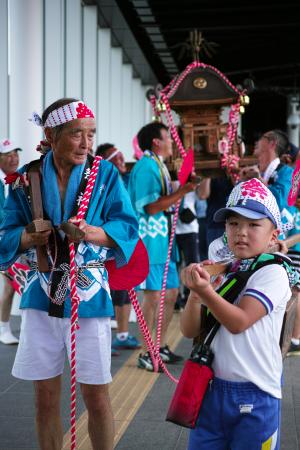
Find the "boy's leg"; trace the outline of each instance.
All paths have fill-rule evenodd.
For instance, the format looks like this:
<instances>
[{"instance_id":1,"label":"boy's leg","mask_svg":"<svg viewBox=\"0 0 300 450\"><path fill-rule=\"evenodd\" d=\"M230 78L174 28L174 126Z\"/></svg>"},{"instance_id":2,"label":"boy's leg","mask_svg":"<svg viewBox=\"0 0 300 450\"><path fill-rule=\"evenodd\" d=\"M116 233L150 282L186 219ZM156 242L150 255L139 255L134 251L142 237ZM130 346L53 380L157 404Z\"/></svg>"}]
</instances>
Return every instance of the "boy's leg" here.
<instances>
[{"instance_id":1,"label":"boy's leg","mask_svg":"<svg viewBox=\"0 0 300 450\"><path fill-rule=\"evenodd\" d=\"M63 441L63 432L60 414L61 377L62 376L57 376L57 377L45 380L35 381L34 380L36 413L36 426L39 445L41 450L61 450Z\"/></svg>"},{"instance_id":2,"label":"boy's leg","mask_svg":"<svg viewBox=\"0 0 300 450\"><path fill-rule=\"evenodd\" d=\"M223 415L222 416L224 398L222 389L214 381L211 386L207 390L200 409L199 418L198 416L196 427L190 431L188 450L198 450L202 449L207 450L229 450L230 448L224 432Z\"/></svg>"},{"instance_id":3,"label":"boy's leg","mask_svg":"<svg viewBox=\"0 0 300 450\"><path fill-rule=\"evenodd\" d=\"M278 450L280 446L280 400L262 391L256 387L254 387L253 393L249 392L242 395L238 391L236 394L235 403L237 414L235 424L232 430L232 438L230 444L230 450L270 450Z\"/></svg>"},{"instance_id":4,"label":"boy's leg","mask_svg":"<svg viewBox=\"0 0 300 450\"><path fill-rule=\"evenodd\" d=\"M108 384L104 385L95 385L81 384L81 391L88 413L88 431L92 444L93 450L113 450L114 430L113 417L110 399L109 397Z\"/></svg>"}]
</instances>

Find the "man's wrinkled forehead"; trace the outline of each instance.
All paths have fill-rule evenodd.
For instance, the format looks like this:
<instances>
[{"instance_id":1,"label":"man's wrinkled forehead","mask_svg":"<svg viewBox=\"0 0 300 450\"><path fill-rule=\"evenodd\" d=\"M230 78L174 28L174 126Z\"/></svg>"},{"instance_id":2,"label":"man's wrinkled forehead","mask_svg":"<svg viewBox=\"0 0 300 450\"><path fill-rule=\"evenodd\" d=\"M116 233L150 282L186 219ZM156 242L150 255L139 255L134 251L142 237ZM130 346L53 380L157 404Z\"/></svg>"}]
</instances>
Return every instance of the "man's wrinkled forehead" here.
<instances>
[{"instance_id":1,"label":"man's wrinkled forehead","mask_svg":"<svg viewBox=\"0 0 300 450\"><path fill-rule=\"evenodd\" d=\"M96 122L94 118L84 118L80 119L75 119L64 124L64 129L69 131L72 130L72 132L86 131L90 131L96 133Z\"/></svg>"}]
</instances>

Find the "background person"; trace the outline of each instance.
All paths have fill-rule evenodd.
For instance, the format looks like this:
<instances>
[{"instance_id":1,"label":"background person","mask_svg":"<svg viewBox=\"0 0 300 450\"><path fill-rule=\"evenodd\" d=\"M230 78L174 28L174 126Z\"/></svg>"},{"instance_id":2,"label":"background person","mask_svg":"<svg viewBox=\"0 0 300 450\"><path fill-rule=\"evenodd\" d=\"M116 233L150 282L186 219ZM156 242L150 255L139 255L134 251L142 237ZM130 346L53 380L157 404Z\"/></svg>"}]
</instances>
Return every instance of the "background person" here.
<instances>
[{"instance_id":1,"label":"background person","mask_svg":"<svg viewBox=\"0 0 300 450\"><path fill-rule=\"evenodd\" d=\"M150 266L149 276L140 287L144 291L143 300L141 305L147 326L152 334L157 316L161 293L164 272L167 259L169 240L175 203L195 188L195 184L189 182L174 192L169 173L164 161L172 155L172 141L168 129L164 124L157 122L147 124L141 128L137 135L139 146L143 152L143 156L134 166L130 175L128 190L134 207L137 213L139 222L139 233L148 251ZM166 341L166 334L174 312L174 307L178 293L179 280L176 265L176 245L174 244L172 251L168 272L166 287L165 306L161 334L161 342L160 355L164 362L175 363L183 359L171 351ZM143 341L143 350L138 359L138 367L153 371L153 364L145 343Z\"/></svg>"},{"instance_id":2,"label":"background person","mask_svg":"<svg viewBox=\"0 0 300 450\"><path fill-rule=\"evenodd\" d=\"M129 334L129 320L131 309L131 304L127 290L119 290L121 291L112 290L111 294L115 312L115 316L117 324L117 331L116 336L112 343L112 356L116 356L120 353L116 350L121 349L136 349L141 347L140 343L136 337ZM106 143L98 146L96 150L96 155L102 156L105 160L110 162L115 165L118 170L126 188L127 188L129 179L129 174L127 171L125 160L123 153L114 146L114 144Z\"/></svg>"},{"instance_id":3,"label":"background person","mask_svg":"<svg viewBox=\"0 0 300 450\"><path fill-rule=\"evenodd\" d=\"M0 142L0 224L4 217L4 206L5 198L8 193L8 185L5 184L5 177L9 174L13 173L17 170L19 163L19 158L18 151L22 150L9 139L5 139ZM1 272L2 283L2 287L0 303L0 342L4 344L18 344L18 339L12 334L9 321L10 317L14 293L15 292L10 282L11 278L7 271Z\"/></svg>"}]
</instances>

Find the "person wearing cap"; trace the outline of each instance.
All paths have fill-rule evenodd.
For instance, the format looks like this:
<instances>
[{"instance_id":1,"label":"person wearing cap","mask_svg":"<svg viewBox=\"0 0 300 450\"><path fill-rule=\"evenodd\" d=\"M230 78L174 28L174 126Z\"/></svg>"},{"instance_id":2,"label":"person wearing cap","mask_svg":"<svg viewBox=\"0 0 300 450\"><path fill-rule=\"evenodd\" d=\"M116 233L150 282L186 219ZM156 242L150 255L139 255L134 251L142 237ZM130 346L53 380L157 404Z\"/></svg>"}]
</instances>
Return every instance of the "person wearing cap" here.
<instances>
[{"instance_id":1,"label":"person wearing cap","mask_svg":"<svg viewBox=\"0 0 300 450\"><path fill-rule=\"evenodd\" d=\"M111 294L114 307L117 326L117 332L112 344L112 356L118 356L119 354L118 349L136 349L141 347L140 343L137 338L129 333L129 320L131 309L131 304L127 290L112 290ZM129 180L129 174L127 170L123 153L114 146L116 145L109 143L105 143L98 146L96 150L96 155L103 157L106 161L110 161L117 168L126 188Z\"/></svg>"},{"instance_id":2,"label":"person wearing cap","mask_svg":"<svg viewBox=\"0 0 300 450\"><path fill-rule=\"evenodd\" d=\"M8 193L8 187L5 183L5 177L9 174L13 173L17 170L19 163L19 156L18 151L22 150L14 142L9 139L3 139L0 143L0 223L2 222L4 215L4 210L3 210L5 199ZM18 344L18 340L12 333L9 321L12 305L14 293L14 289L11 285L11 278L7 271L2 271L2 290L0 302L0 342L4 344Z\"/></svg>"},{"instance_id":3,"label":"person wearing cap","mask_svg":"<svg viewBox=\"0 0 300 450\"><path fill-rule=\"evenodd\" d=\"M276 243L282 226L280 212L275 198L269 189L257 178L236 185L229 197L226 206L215 213L215 221L225 222L228 246L236 259L224 278L223 284L234 278L236 273L249 272L253 266L253 262L261 261L261 266L250 274L241 290L231 304L213 290L205 265L193 264L182 271L182 280L191 291L186 307L181 316L181 330L186 337L195 338L199 333L201 314L201 304L205 305L221 325L211 343L211 349L214 356L212 366L214 377L210 387L206 392L195 429L191 430L188 449L193 450L199 449L212 450L227 448L249 450L265 448L279 449L282 358L279 343L286 305L291 296L290 286L297 282L298 274L281 255L265 255ZM271 262L266 264L268 257Z\"/></svg>"},{"instance_id":4,"label":"person wearing cap","mask_svg":"<svg viewBox=\"0 0 300 450\"><path fill-rule=\"evenodd\" d=\"M44 112L41 119L35 112L32 121L43 127L48 144L42 146L47 152L34 167L38 167L44 215L51 221L52 229L35 233L25 228L33 220L28 200L28 182L33 162L19 170L17 179L13 181L5 207L5 217L1 225L0 258L0 269L5 269L23 252L30 268L21 301L22 323L19 345L12 372L15 377L27 380L33 380L35 389L36 422L39 445L42 450L62 448L63 434L60 410L61 381L66 353L70 358L70 324L71 304L69 278L70 268L69 238L77 243L75 259L77 268L76 286L79 298L78 319L79 328L76 332L76 380L80 383L81 391L88 413L88 427L92 449L112 450L113 446L113 420L108 388L110 382L111 342L110 318L113 314L107 271L104 264L107 259L115 258L117 267L126 266L138 242L138 224L127 193L115 167L101 160L85 218L77 222L76 215L92 169L93 159L88 153L92 146L96 130L96 121L93 113L84 102L70 98L62 98L50 105ZM39 271L36 247L46 246L49 271ZM80 238L70 236L69 227L63 231L60 225L70 223L82 231Z\"/></svg>"}]
</instances>

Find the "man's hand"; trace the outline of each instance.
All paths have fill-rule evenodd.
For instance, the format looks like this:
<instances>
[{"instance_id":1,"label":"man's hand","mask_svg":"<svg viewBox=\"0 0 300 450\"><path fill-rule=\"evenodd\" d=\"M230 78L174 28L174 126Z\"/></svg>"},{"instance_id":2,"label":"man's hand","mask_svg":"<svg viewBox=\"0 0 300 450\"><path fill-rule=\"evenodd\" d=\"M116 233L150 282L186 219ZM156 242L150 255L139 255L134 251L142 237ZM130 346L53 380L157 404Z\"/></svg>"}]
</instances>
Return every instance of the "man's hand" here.
<instances>
[{"instance_id":1,"label":"man's hand","mask_svg":"<svg viewBox=\"0 0 300 450\"><path fill-rule=\"evenodd\" d=\"M189 289L199 294L209 286L211 286L210 280L210 276L203 266L200 264L192 264L187 267L181 271L181 279L184 285Z\"/></svg>"},{"instance_id":2,"label":"man's hand","mask_svg":"<svg viewBox=\"0 0 300 450\"><path fill-rule=\"evenodd\" d=\"M108 235L107 235L103 228L87 224L87 222L83 219L79 221L76 217L69 218L69 222L77 226L80 230L84 232L84 237L76 241L71 237L69 238L75 242L79 242L82 240L92 243L99 246L105 246L111 248L117 248L117 243Z\"/></svg>"},{"instance_id":3,"label":"man's hand","mask_svg":"<svg viewBox=\"0 0 300 450\"><path fill-rule=\"evenodd\" d=\"M78 220L76 217L72 217L67 221L75 225L76 226L84 233L84 237L80 239L75 239L73 235L66 233L67 237L74 242L78 243L82 240L89 241L89 235L91 230L92 226L87 224L87 222L83 219L79 221Z\"/></svg>"},{"instance_id":4,"label":"man's hand","mask_svg":"<svg viewBox=\"0 0 300 450\"><path fill-rule=\"evenodd\" d=\"M42 246L47 244L51 230L49 230L41 232L37 232L29 233L24 229L21 236L20 246L20 250L23 251L35 246Z\"/></svg>"}]
</instances>

